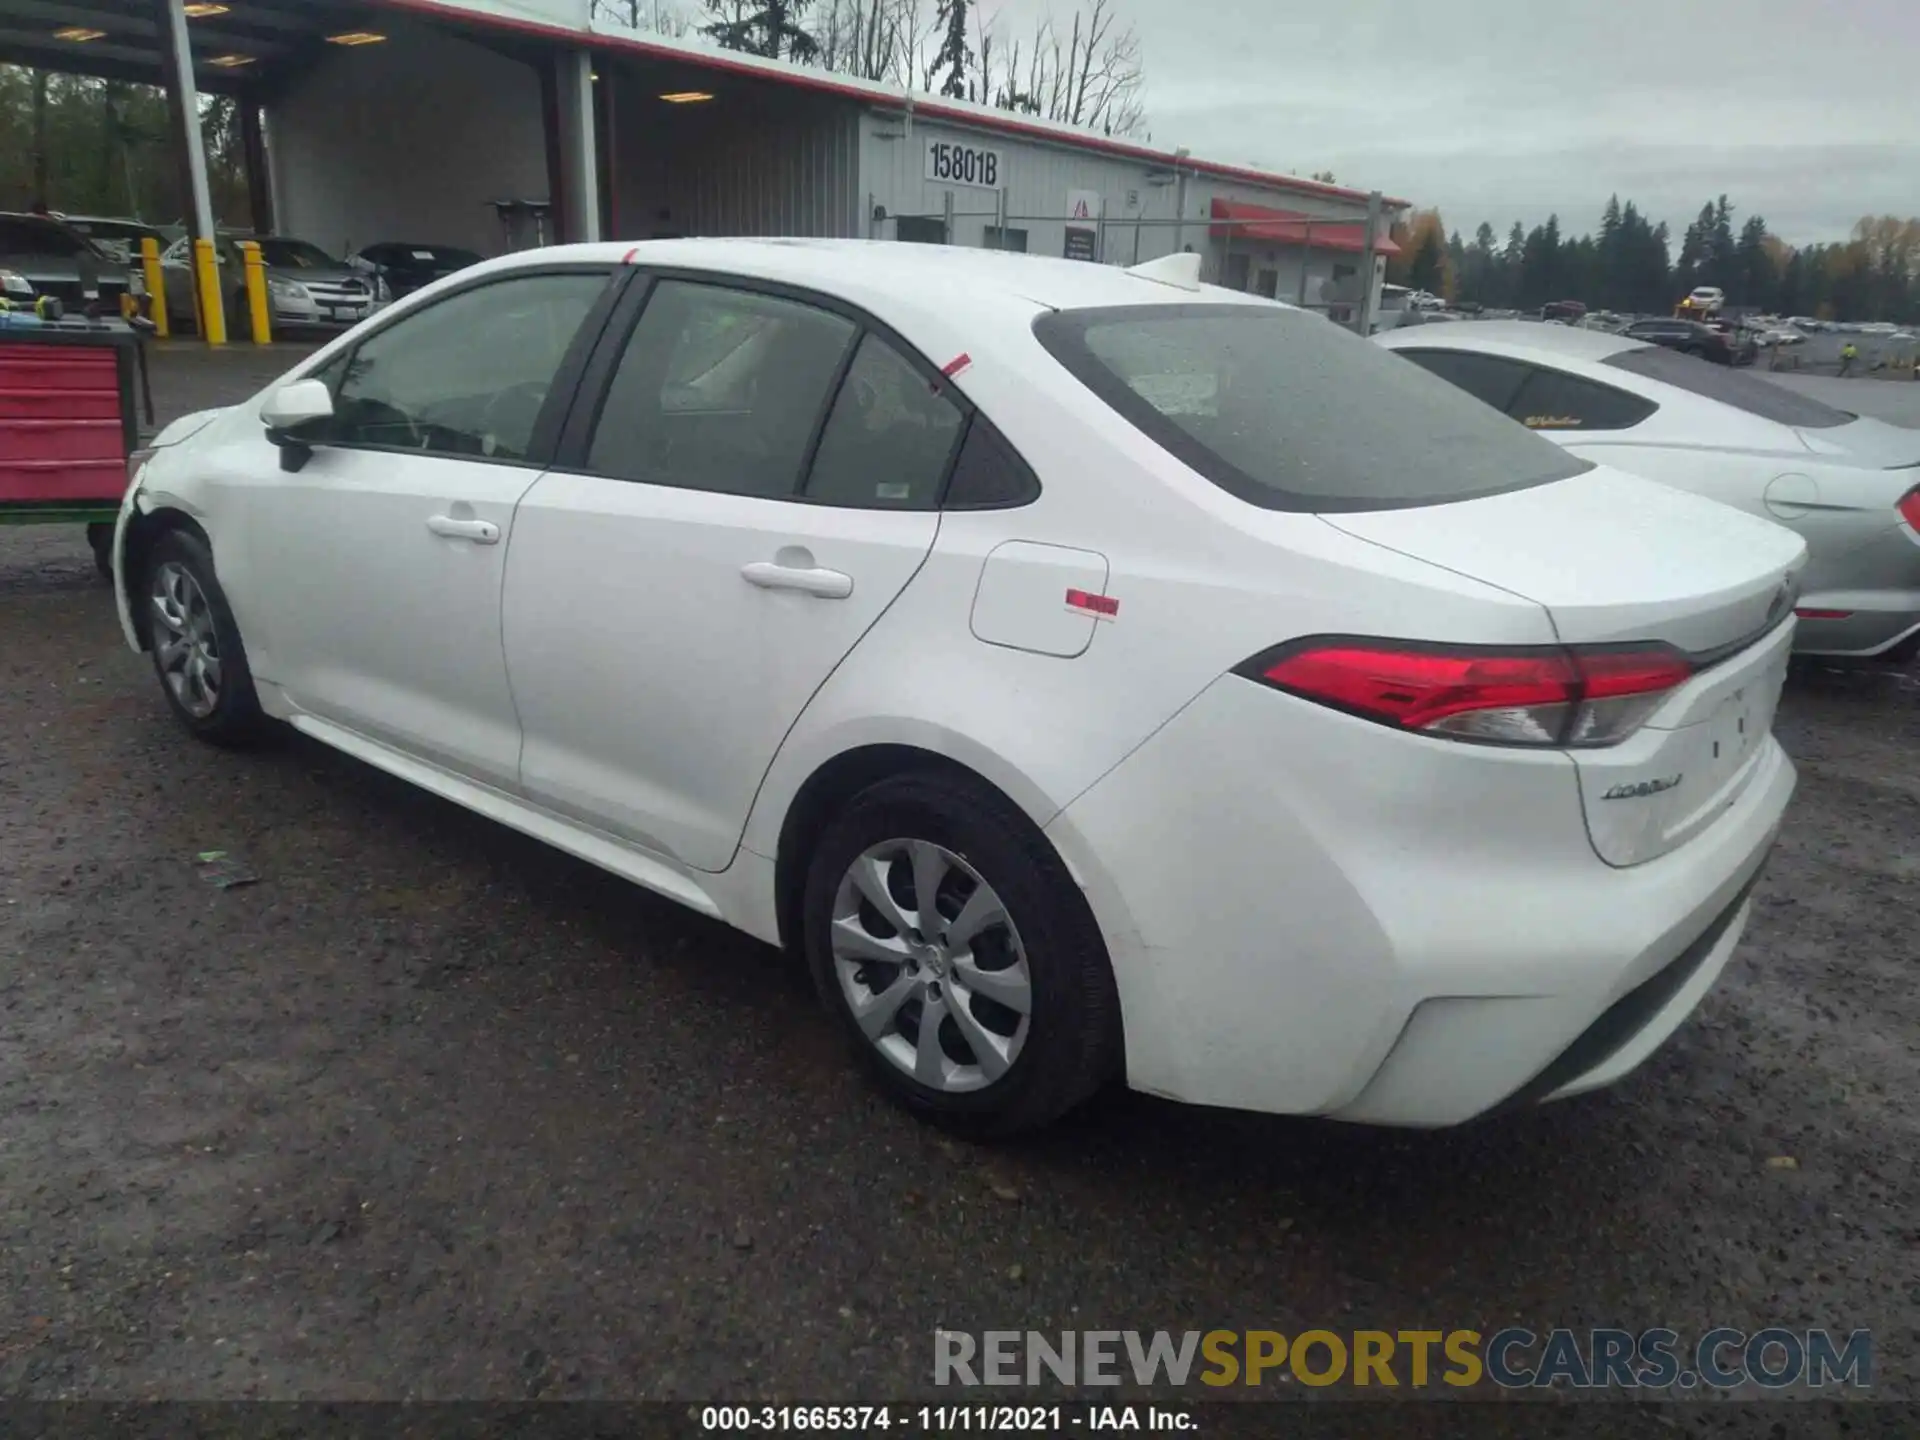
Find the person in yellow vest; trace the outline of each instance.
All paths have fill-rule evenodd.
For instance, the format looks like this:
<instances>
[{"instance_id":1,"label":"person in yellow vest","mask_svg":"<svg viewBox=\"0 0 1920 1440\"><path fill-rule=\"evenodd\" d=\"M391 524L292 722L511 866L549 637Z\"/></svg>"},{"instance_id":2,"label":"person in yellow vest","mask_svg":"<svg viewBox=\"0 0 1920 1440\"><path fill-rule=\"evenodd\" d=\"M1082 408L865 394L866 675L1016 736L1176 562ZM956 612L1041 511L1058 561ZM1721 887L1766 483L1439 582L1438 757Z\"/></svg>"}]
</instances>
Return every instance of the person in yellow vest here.
<instances>
[{"instance_id":1,"label":"person in yellow vest","mask_svg":"<svg viewBox=\"0 0 1920 1440\"><path fill-rule=\"evenodd\" d=\"M1858 349L1852 341L1848 341L1842 346L1839 373L1841 377L1847 376L1858 357Z\"/></svg>"}]
</instances>

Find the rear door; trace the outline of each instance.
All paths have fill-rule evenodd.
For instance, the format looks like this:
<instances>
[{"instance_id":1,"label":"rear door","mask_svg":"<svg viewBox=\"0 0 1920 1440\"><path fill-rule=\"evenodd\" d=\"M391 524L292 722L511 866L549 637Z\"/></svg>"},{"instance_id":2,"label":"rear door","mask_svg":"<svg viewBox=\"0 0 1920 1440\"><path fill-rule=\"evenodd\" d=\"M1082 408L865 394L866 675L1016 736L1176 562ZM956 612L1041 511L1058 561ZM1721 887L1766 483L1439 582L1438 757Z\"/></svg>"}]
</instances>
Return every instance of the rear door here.
<instances>
[{"instance_id":1,"label":"rear door","mask_svg":"<svg viewBox=\"0 0 1920 1440\"><path fill-rule=\"evenodd\" d=\"M669 277L633 295L590 366L557 463L519 503L503 603L506 659L524 730L520 781L529 798L694 869L721 870L731 862L756 790L783 737L819 686L911 580L933 545L939 496L966 423L963 408L936 372L862 317L824 299L708 277Z\"/></svg>"}]
</instances>

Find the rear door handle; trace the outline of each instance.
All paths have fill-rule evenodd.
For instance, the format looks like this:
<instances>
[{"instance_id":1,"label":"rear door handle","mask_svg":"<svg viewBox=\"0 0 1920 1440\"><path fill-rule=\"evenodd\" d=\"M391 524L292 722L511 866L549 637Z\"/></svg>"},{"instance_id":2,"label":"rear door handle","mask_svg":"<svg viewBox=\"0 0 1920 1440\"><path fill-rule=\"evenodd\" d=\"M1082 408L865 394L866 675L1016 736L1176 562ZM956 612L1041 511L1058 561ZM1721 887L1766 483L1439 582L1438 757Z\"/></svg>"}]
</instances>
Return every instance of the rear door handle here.
<instances>
[{"instance_id":1,"label":"rear door handle","mask_svg":"<svg viewBox=\"0 0 1920 1440\"><path fill-rule=\"evenodd\" d=\"M854 589L852 577L837 571L821 568L796 568L768 562L754 562L743 567L742 575L750 583L762 589L796 591L825 599L843 599L849 597Z\"/></svg>"},{"instance_id":2,"label":"rear door handle","mask_svg":"<svg viewBox=\"0 0 1920 1440\"><path fill-rule=\"evenodd\" d=\"M434 515L427 520L427 528L434 534L445 537L470 540L478 544L497 544L500 538L500 528L492 522L474 519L461 519L443 515Z\"/></svg>"}]
</instances>

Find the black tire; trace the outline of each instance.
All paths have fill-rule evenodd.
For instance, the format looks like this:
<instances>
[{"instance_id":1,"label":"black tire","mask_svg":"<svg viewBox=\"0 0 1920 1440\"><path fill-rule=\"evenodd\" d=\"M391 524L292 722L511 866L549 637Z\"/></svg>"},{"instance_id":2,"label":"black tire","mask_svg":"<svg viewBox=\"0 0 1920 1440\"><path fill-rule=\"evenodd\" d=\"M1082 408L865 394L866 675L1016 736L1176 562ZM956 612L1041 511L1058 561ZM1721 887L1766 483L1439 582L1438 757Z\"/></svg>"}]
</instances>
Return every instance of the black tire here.
<instances>
[{"instance_id":1,"label":"black tire","mask_svg":"<svg viewBox=\"0 0 1920 1440\"><path fill-rule=\"evenodd\" d=\"M130 585L129 603L142 624L161 690L177 719L193 735L214 744L239 747L256 741L267 729L238 629L217 578L210 550L198 534L176 529L159 536L147 553L135 585ZM175 692L163 646L168 637L153 598L154 582L172 565L189 575L204 604L205 621L210 623L220 676L209 711L199 714Z\"/></svg>"},{"instance_id":2,"label":"black tire","mask_svg":"<svg viewBox=\"0 0 1920 1440\"><path fill-rule=\"evenodd\" d=\"M86 525L86 537L93 553L97 571L102 576L111 579L113 571L113 556L112 547L116 525L106 522L96 522Z\"/></svg>"},{"instance_id":3,"label":"black tire","mask_svg":"<svg viewBox=\"0 0 1920 1440\"><path fill-rule=\"evenodd\" d=\"M816 986L826 1006L837 1016L856 1055L885 1092L914 1114L973 1138L1005 1136L1042 1127L1088 1098L1120 1069L1122 1048L1118 1000L1104 943L1084 897L1048 841L1023 813L997 792L962 775L926 770L882 780L854 797L822 833L809 865L802 909L802 944ZM862 1032L840 981L830 939L836 897L850 866L871 847L902 839L931 842L961 859L1000 898L1024 949L1032 996L1024 1041L1006 1072L982 1088L957 1093L923 1084L890 1060Z\"/></svg>"}]
</instances>

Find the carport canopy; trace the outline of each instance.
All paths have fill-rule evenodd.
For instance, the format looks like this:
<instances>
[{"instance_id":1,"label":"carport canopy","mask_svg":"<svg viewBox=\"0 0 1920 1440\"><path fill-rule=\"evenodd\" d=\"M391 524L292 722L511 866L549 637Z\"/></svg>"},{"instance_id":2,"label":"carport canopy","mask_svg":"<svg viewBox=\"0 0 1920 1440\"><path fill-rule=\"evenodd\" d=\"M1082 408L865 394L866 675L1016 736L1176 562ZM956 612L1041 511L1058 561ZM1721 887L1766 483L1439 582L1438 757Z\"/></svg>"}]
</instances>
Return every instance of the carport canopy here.
<instances>
[{"instance_id":1,"label":"carport canopy","mask_svg":"<svg viewBox=\"0 0 1920 1440\"><path fill-rule=\"evenodd\" d=\"M212 238L213 220L198 122L200 92L238 95L255 228L266 228L268 211L258 98L332 45L349 44L373 26L367 7L348 0L51 0L0 0L0 61L47 71L157 86L167 94L188 227L196 238Z\"/></svg>"},{"instance_id":2,"label":"carport canopy","mask_svg":"<svg viewBox=\"0 0 1920 1440\"><path fill-rule=\"evenodd\" d=\"M189 24L195 88L207 92L244 94L271 86L296 71L341 37L379 32L366 6L347 0L231 0L228 4L185 0L0 0L0 61L62 73L171 87L170 11L179 8Z\"/></svg>"}]
</instances>

